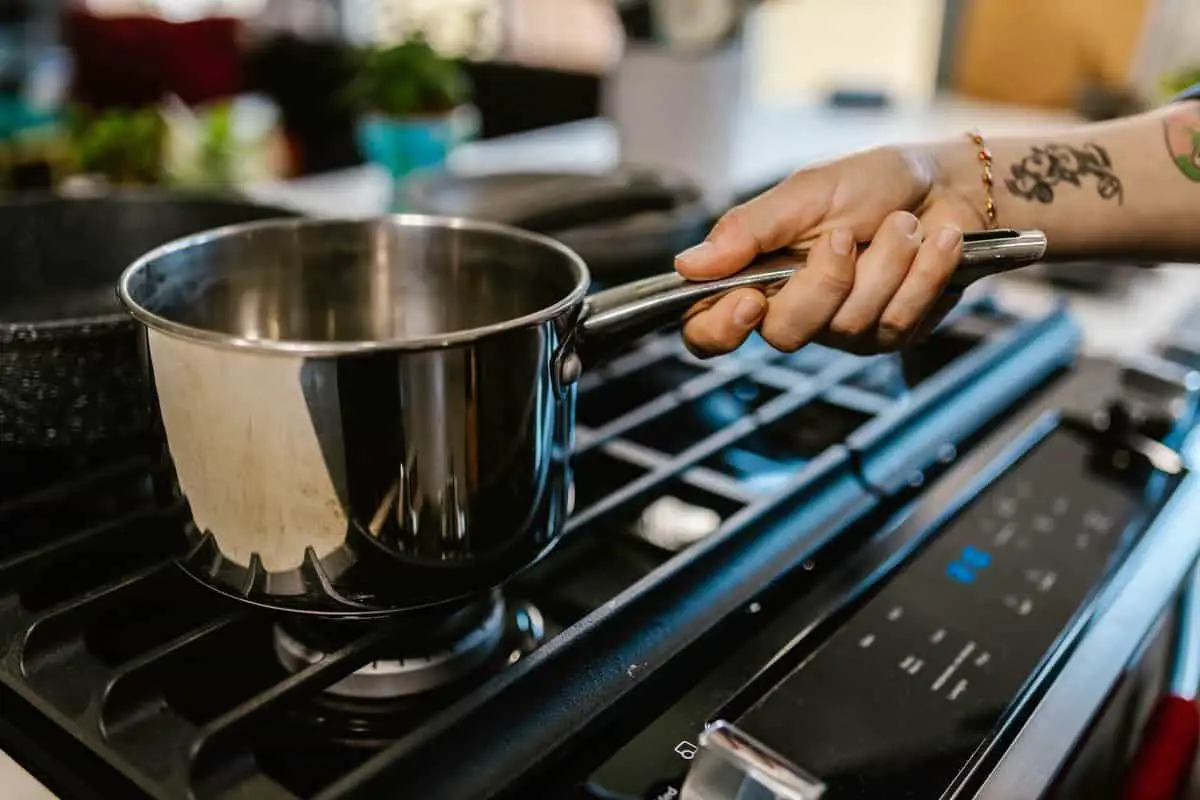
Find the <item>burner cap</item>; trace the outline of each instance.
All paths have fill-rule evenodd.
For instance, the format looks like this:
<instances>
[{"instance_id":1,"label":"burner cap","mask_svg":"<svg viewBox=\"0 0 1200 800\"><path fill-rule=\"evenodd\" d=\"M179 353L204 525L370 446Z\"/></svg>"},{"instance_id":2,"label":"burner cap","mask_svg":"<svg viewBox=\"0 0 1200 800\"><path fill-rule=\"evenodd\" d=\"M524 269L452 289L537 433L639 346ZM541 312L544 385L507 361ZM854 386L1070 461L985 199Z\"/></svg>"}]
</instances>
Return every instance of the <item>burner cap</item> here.
<instances>
[{"instance_id":1,"label":"burner cap","mask_svg":"<svg viewBox=\"0 0 1200 800\"><path fill-rule=\"evenodd\" d=\"M426 614L414 620L412 637L402 637L393 654L376 660L329 687L327 693L345 697L375 699L393 698L423 693L455 681L480 666L493 654L503 638L505 627L505 602L498 596L465 608L456 609L439 620L430 620ZM302 620L281 622L274 627L274 649L282 665L293 673L315 664L337 647L337 640L361 634L362 627L357 624L330 622L318 625ZM388 624L381 620L374 624Z\"/></svg>"}]
</instances>

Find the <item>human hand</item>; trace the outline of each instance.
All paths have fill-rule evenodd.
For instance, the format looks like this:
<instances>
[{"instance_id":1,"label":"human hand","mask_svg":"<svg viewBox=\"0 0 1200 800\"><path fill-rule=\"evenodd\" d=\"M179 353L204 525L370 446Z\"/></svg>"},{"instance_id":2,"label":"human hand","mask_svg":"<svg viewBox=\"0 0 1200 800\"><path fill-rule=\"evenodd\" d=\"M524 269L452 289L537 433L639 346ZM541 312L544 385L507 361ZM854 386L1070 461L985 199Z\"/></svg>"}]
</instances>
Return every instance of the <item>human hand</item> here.
<instances>
[{"instance_id":1,"label":"human hand","mask_svg":"<svg viewBox=\"0 0 1200 800\"><path fill-rule=\"evenodd\" d=\"M952 179L938 151L880 148L795 173L775 187L723 215L704 242L676 257L676 270L692 280L710 280L737 273L760 254L787 248L811 248L804 268L768 298L757 289L738 289L692 311L684 327L684 341L697 356L714 356L738 348L755 328L776 349L790 353L812 340L860 354L899 348L933 329L957 301L957 295L944 291L961 255L962 231L985 228L981 201L971 196L973 183ZM859 252L855 242L871 242Z\"/></svg>"}]
</instances>

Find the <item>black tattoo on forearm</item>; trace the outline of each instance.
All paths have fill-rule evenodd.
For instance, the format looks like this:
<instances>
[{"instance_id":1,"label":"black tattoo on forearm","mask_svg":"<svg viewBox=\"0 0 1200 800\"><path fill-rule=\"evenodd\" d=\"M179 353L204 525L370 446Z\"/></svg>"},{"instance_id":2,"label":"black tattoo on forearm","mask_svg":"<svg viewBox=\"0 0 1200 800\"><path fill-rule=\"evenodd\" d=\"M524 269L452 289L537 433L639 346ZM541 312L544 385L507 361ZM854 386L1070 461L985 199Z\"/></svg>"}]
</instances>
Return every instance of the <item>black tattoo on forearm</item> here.
<instances>
[{"instance_id":1,"label":"black tattoo on forearm","mask_svg":"<svg viewBox=\"0 0 1200 800\"><path fill-rule=\"evenodd\" d=\"M1113 170L1112 163L1106 148L1094 143L1087 143L1078 147L1059 144L1032 147L1029 155L1011 166L1011 176L1005 180L1005 186L1012 195L1028 200L1048 204L1054 201L1056 188L1065 183L1080 189L1084 178L1094 178L1097 192L1105 200L1116 198L1118 204L1123 204L1123 185Z\"/></svg>"}]
</instances>

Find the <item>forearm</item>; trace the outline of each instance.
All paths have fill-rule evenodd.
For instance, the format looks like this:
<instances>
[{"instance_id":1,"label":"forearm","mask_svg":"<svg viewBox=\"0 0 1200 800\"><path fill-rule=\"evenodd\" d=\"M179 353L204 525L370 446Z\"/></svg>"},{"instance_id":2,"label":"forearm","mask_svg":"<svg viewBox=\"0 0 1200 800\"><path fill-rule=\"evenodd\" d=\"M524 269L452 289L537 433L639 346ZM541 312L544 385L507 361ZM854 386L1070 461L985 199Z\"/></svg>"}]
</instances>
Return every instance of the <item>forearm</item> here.
<instances>
[{"instance_id":1,"label":"forearm","mask_svg":"<svg viewBox=\"0 0 1200 800\"><path fill-rule=\"evenodd\" d=\"M1046 232L1052 258L1095 257L1200 261L1200 102L1193 101L1170 106L1139 116L1043 136L1002 138L987 141L992 154L997 225L1008 228L1038 228ZM940 145L934 153L949 185L983 207L984 192L976 149L969 142Z\"/></svg>"}]
</instances>

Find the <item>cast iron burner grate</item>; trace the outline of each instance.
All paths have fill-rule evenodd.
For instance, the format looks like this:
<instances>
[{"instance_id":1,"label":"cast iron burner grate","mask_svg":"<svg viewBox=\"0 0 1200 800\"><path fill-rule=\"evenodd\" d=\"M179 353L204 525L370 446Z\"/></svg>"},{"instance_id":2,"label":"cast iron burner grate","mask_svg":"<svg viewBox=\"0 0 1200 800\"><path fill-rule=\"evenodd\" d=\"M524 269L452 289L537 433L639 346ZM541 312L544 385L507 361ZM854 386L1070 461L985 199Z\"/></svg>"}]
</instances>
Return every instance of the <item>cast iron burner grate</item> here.
<instances>
[{"instance_id":1,"label":"cast iron burner grate","mask_svg":"<svg viewBox=\"0 0 1200 800\"><path fill-rule=\"evenodd\" d=\"M413 744L450 730L458 740L443 752L466 765L531 745L539 758L568 743L550 722L570 719L576 733L616 696L687 644L690 627L744 603L759 582L797 568L831 532L807 542L802 531L765 535L763 519L803 509L806 528L840 531L846 503L819 500L835 490L861 504L870 496L852 470L870 468L877 450L906 469L937 459L933 444L913 450L913 431L940 424L938 441L963 440L985 422L966 389L1007 364L1021 365L1024 377L1007 375L1005 385L1017 394L1069 358L1070 344L1046 346L1058 360L1033 368L1030 354L1058 321L1015 319L981 302L965 306L928 349L911 354L921 369L903 369L894 358L858 358L815 347L784 357L757 341L733 356L702 362L687 355L674 335L657 336L583 379L571 534L550 555L507 586L503 603L490 598L442 619L445 636L436 652L414 642L411 621L389 618L326 630L218 595L187 577L174 562L187 549L184 508L156 503L146 462L119 459L68 475L47 475L0 496L0 746L64 798L277 798L387 795L385 778ZM355 685L367 674L403 671L411 657L420 680ZM622 653L652 640L656 654L629 667ZM469 654L461 671L440 669L456 647ZM786 540L786 557L762 558L754 550ZM694 558L680 554L706 538L720 543ZM783 448L760 434L771 427L790 433ZM853 459L833 441L862 441ZM446 778L450 773L435 759L418 765ZM496 705L510 712L501 726L493 712ZM685 439L664 437L670 429L689 431ZM953 428L944 415L958 407Z\"/></svg>"}]
</instances>

